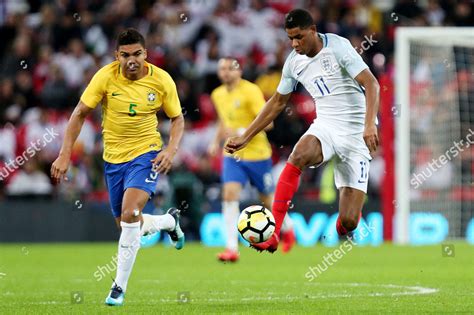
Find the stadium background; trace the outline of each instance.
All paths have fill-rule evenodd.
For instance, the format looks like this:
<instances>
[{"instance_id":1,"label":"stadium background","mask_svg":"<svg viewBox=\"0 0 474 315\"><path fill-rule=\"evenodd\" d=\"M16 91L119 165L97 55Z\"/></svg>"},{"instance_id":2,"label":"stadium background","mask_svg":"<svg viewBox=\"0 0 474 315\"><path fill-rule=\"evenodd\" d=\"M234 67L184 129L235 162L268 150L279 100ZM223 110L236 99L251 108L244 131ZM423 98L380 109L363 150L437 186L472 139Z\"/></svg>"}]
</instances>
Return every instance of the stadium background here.
<instances>
[{"instance_id":1,"label":"stadium background","mask_svg":"<svg viewBox=\"0 0 474 315\"><path fill-rule=\"evenodd\" d=\"M179 1L0 1L0 155L0 241L85 241L116 240L118 236L110 213L103 175L102 146L100 130L100 110L96 110L86 123L75 147L67 182L56 186L49 180L49 169L59 150L67 120L82 91L97 70L112 60L116 35L126 27L134 27L147 36L148 61L168 71L176 82L186 122L186 131L171 174L160 178L156 197L147 207L147 211L160 211L172 204L185 210L183 226L190 239L206 239L206 244L220 245L218 217L210 215L220 211L219 158L210 159L205 150L215 130L215 113L208 94L219 84L216 74L217 61L221 56L233 55L241 61L245 78L258 83L267 98L274 92L280 78L281 68L291 47L282 26L284 14L294 7L304 7L313 14L319 33L332 32L348 38L378 78L381 85L380 129L381 147L372 161L367 205L363 208L365 217L372 212L391 217L397 205L394 195L394 125L397 109L394 99L394 40L396 28L403 26L474 26L474 7L470 1L225 1L200 0ZM275 179L294 144L315 117L314 105L301 87L277 120L269 136L273 146L274 175ZM314 212L331 215L337 212L336 193L332 179L332 166L306 170L294 204L290 211L301 214L298 227L301 231L305 220L309 222ZM473 100L473 77L472 66L457 73L454 79L466 90L467 97L460 109L464 128L471 126L474 115ZM462 171L465 176L461 192L453 198L469 200L471 207L462 209L472 216L473 150L462 156ZM32 143L41 143L33 156L11 173L6 164L31 151ZM246 189L242 198L242 206L257 202L255 191ZM384 220L384 238L391 239L391 220ZM169 124L160 116L160 131L166 138ZM440 186L428 186L428 193L436 194ZM426 159L426 152L420 149L420 164ZM435 120L424 120L424 124L436 125ZM380 216L372 216L373 222L381 223ZM305 237L300 235L297 240L304 244ZM432 106L443 106L435 102Z\"/></svg>"}]
</instances>

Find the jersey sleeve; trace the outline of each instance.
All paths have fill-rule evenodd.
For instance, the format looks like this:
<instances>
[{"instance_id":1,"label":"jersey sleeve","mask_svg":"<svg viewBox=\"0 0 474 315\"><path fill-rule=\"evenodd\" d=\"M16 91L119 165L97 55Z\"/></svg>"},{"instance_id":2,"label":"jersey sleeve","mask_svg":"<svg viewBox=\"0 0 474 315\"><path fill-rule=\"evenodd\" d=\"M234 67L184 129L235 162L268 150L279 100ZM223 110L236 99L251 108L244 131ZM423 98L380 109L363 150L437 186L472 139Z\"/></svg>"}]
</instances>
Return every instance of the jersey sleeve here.
<instances>
[{"instance_id":1,"label":"jersey sleeve","mask_svg":"<svg viewBox=\"0 0 474 315\"><path fill-rule=\"evenodd\" d=\"M164 84L165 93L163 99L163 104L162 106L165 113L169 118L174 118L181 115L182 111L177 91L176 85L169 74L166 74L166 80Z\"/></svg>"},{"instance_id":2,"label":"jersey sleeve","mask_svg":"<svg viewBox=\"0 0 474 315\"><path fill-rule=\"evenodd\" d=\"M80 99L85 105L91 108L95 108L101 101L106 93L106 85L108 80L107 77L107 72L102 68L95 74L86 88L83 93Z\"/></svg>"},{"instance_id":3,"label":"jersey sleeve","mask_svg":"<svg viewBox=\"0 0 474 315\"><path fill-rule=\"evenodd\" d=\"M290 66L290 61L293 54L292 52L287 58L283 67L281 80L277 88L277 92L283 95L286 95L294 91L294 89L297 84L297 80L292 76Z\"/></svg>"},{"instance_id":4,"label":"jersey sleeve","mask_svg":"<svg viewBox=\"0 0 474 315\"><path fill-rule=\"evenodd\" d=\"M266 102L263 93L260 88L256 85L253 85L249 94L250 98L249 100L251 112L256 116L257 116L264 106Z\"/></svg>"},{"instance_id":5,"label":"jersey sleeve","mask_svg":"<svg viewBox=\"0 0 474 315\"><path fill-rule=\"evenodd\" d=\"M368 65L364 62L362 58L352 46L348 40L344 38L339 38L336 45L334 47L334 53L336 57L337 61L341 67L345 69L353 79L360 73L364 70L368 68Z\"/></svg>"}]
</instances>

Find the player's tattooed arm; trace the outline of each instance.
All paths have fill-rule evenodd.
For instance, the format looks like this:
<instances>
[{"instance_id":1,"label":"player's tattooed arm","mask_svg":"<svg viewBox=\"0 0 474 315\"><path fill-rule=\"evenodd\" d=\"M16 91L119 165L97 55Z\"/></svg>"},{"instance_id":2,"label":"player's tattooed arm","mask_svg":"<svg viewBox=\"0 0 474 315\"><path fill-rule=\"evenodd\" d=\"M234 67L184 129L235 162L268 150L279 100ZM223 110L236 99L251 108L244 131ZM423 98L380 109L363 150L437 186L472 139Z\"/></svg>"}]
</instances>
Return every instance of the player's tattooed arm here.
<instances>
[{"instance_id":1,"label":"player's tattooed arm","mask_svg":"<svg viewBox=\"0 0 474 315\"><path fill-rule=\"evenodd\" d=\"M225 146L225 150L231 154L241 149L256 135L261 131L268 127L273 121L280 113L285 107L292 93L285 95L279 94L277 91L267 102L264 106L262 110L246 130L243 135L237 137L233 137L228 139Z\"/></svg>"},{"instance_id":2,"label":"player's tattooed arm","mask_svg":"<svg viewBox=\"0 0 474 315\"><path fill-rule=\"evenodd\" d=\"M85 120L85 119L94 108L89 107L80 101L74 110L70 117L66 130L62 146L58 157L53 163L51 167L51 176L55 182L60 182L62 178L66 179L65 175L67 171L69 164L73 146L76 140L79 135Z\"/></svg>"},{"instance_id":3,"label":"player's tattooed arm","mask_svg":"<svg viewBox=\"0 0 474 315\"><path fill-rule=\"evenodd\" d=\"M183 134L184 130L184 118L182 114L178 116L171 119L170 137L169 141L168 146L164 149L152 160L153 164L157 165L156 171L159 173L167 174L172 166L173 159L178 150Z\"/></svg>"},{"instance_id":4,"label":"player's tattooed arm","mask_svg":"<svg viewBox=\"0 0 474 315\"><path fill-rule=\"evenodd\" d=\"M372 73L367 68L355 77L355 79L360 85L364 87L365 91L366 103L366 110L365 125L363 137L366 144L370 152L375 152L378 146L379 142L376 123L376 119L379 107L379 95L380 87L376 79Z\"/></svg>"}]
</instances>

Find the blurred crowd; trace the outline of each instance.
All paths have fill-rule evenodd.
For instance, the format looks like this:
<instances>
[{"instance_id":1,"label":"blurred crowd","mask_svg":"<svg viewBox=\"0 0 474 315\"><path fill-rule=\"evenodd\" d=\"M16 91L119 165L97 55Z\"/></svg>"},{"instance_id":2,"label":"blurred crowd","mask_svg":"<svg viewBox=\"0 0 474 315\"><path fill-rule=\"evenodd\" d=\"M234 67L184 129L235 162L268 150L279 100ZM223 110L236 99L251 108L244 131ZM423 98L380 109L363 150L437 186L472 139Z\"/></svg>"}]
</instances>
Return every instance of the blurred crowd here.
<instances>
[{"instance_id":1,"label":"blurred crowd","mask_svg":"<svg viewBox=\"0 0 474 315\"><path fill-rule=\"evenodd\" d=\"M94 0L57 0L43 1L7 0L0 3L0 198L34 195L74 198L85 195L87 199L107 200L103 177L102 144L100 129L101 113L98 109L86 122L75 147L67 183L54 187L49 178L49 168L59 151L68 117L91 78L99 68L112 61L116 35L126 27L134 27L147 36L148 61L168 71L176 82L186 122L186 130L181 149L176 159L174 175L164 179L157 190L164 194L180 182L192 183L202 195L212 199L218 197L220 158L208 158L206 150L215 130L216 115L209 97L210 92L220 84L216 74L218 58L230 55L238 58L242 65L245 78L258 83L267 98L271 96L279 82L282 66L291 48L283 28L284 14L293 8L304 7L312 13L319 32L335 33L348 38L377 76L386 74L393 78L393 51L394 29L399 26L474 26L474 6L472 2L460 0L396 1L349 0L325 1L285 0L264 1L260 0L145 0L141 1L123 0L102 1ZM275 129L268 133L274 149L275 176L297 140L315 117L313 101L300 89L275 124ZM335 198L323 169L311 169L305 173L302 192L308 191L311 196L324 195L328 201ZM383 171L383 161L376 156L372 175L370 191L377 197ZM160 129L166 138L169 124L162 115Z\"/></svg>"},{"instance_id":2,"label":"blurred crowd","mask_svg":"<svg viewBox=\"0 0 474 315\"><path fill-rule=\"evenodd\" d=\"M411 48L410 56L413 63L410 88L410 136L412 173L417 174L423 178L422 188L426 190L434 189L438 191L446 190L454 195L451 199L459 200L461 193L465 199L474 200L474 190L472 185L474 177L474 140L470 140L474 131L474 47L456 45L445 38L445 45L440 46L432 43L414 43ZM433 162L433 158L438 160L442 155L447 161L441 167ZM412 191L412 198L419 199L423 193L419 191ZM438 194L437 198L444 198Z\"/></svg>"}]
</instances>

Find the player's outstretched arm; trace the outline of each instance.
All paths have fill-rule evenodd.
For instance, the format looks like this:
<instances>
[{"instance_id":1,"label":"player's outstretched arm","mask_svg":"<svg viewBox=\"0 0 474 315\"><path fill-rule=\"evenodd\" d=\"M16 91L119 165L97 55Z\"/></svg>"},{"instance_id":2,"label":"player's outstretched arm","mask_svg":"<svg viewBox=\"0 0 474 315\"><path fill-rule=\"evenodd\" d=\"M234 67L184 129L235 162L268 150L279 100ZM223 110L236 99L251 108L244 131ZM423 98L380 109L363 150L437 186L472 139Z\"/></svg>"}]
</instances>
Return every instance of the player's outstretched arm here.
<instances>
[{"instance_id":1,"label":"player's outstretched arm","mask_svg":"<svg viewBox=\"0 0 474 315\"><path fill-rule=\"evenodd\" d=\"M215 156L217 153L222 140L224 139L225 129L225 128L221 120L220 121L219 119L216 133L208 148L208 154L211 156Z\"/></svg>"},{"instance_id":2,"label":"player's outstretched arm","mask_svg":"<svg viewBox=\"0 0 474 315\"><path fill-rule=\"evenodd\" d=\"M152 162L157 166L156 170L159 173L167 174L171 168L173 159L178 150L183 134L184 130L184 118L182 114L178 115L178 116L171 118L170 137L169 142L167 147L160 152Z\"/></svg>"},{"instance_id":3,"label":"player's outstretched arm","mask_svg":"<svg viewBox=\"0 0 474 315\"><path fill-rule=\"evenodd\" d=\"M380 87L376 79L372 73L367 68L355 77L355 79L360 85L364 87L365 91L366 103L366 110L365 125L363 137L366 144L368 148L371 153L376 151L379 142L376 123L376 119L379 107L379 93Z\"/></svg>"},{"instance_id":4,"label":"player's outstretched arm","mask_svg":"<svg viewBox=\"0 0 474 315\"><path fill-rule=\"evenodd\" d=\"M274 123L272 122L264 128L264 131L271 131L274 127Z\"/></svg>"},{"instance_id":5,"label":"player's outstretched arm","mask_svg":"<svg viewBox=\"0 0 474 315\"><path fill-rule=\"evenodd\" d=\"M58 157L53 163L51 167L51 176L55 182L59 182L63 177L66 179L65 177L69 164L73 146L76 140L79 135L86 117L93 109L84 104L81 100L74 110L70 117L66 130L62 146Z\"/></svg>"},{"instance_id":6,"label":"player's outstretched arm","mask_svg":"<svg viewBox=\"0 0 474 315\"><path fill-rule=\"evenodd\" d=\"M274 120L284 108L290 97L291 93L285 95L279 94L277 91L267 102L264 106L262 110L246 130L243 135L236 137L229 138L226 142L225 150L231 154L241 149L257 134L271 124Z\"/></svg>"}]
</instances>

